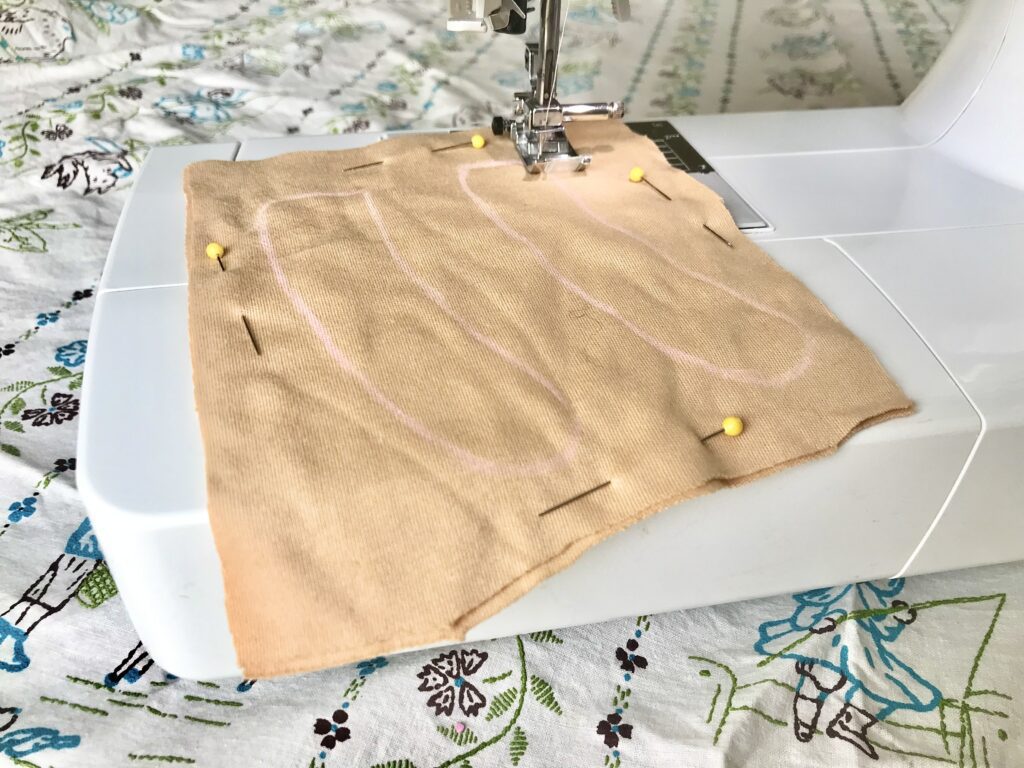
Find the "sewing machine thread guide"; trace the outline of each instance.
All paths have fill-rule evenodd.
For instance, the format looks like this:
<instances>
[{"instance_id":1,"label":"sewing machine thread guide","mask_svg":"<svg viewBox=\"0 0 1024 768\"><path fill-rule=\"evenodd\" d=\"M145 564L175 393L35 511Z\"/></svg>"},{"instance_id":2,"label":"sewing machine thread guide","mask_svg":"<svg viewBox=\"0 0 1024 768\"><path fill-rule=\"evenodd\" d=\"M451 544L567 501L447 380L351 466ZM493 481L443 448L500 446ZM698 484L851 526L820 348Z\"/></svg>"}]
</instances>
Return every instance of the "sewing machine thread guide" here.
<instances>
[{"instance_id":1,"label":"sewing machine thread guide","mask_svg":"<svg viewBox=\"0 0 1024 768\"><path fill-rule=\"evenodd\" d=\"M555 511L567 505L583 498L610 485L612 480L607 480L600 484L582 492L547 509L537 515L540 517Z\"/></svg>"},{"instance_id":2,"label":"sewing machine thread guide","mask_svg":"<svg viewBox=\"0 0 1024 768\"><path fill-rule=\"evenodd\" d=\"M734 248L733 243L720 234L705 223L703 224L703 228L712 233L716 237L724 243L731 248Z\"/></svg>"},{"instance_id":3,"label":"sewing machine thread guide","mask_svg":"<svg viewBox=\"0 0 1024 768\"><path fill-rule=\"evenodd\" d=\"M252 328L250 322L244 314L241 315L241 319L254 349L258 356L262 355L261 349L256 339Z\"/></svg>"}]
</instances>

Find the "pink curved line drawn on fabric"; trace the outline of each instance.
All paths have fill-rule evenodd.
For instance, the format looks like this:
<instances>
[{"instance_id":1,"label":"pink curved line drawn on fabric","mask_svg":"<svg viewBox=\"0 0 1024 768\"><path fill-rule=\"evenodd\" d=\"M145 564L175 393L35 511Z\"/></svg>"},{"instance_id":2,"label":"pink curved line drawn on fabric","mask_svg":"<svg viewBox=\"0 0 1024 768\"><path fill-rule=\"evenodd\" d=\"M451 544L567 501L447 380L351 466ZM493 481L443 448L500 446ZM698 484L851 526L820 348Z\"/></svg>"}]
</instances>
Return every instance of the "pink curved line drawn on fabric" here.
<instances>
[{"instance_id":1,"label":"pink curved line drawn on fabric","mask_svg":"<svg viewBox=\"0 0 1024 768\"><path fill-rule=\"evenodd\" d=\"M491 339L479 332L453 311L442 294L422 279L400 255L369 192L362 190L344 192L299 194L270 201L263 204L256 213L255 223L260 243L276 281L294 308L304 319L335 363L358 382L367 393L406 427L424 439L447 450L468 467L478 472L523 475L538 475L569 464L574 457L579 444L581 425L568 399L552 382ZM480 456L437 434L415 417L404 410L390 398L339 349L328 331L297 290L291 287L278 258L270 235L267 214L271 206L281 203L317 198L346 198L354 196L361 197L390 256L398 267L420 290L473 339L539 384L562 406L571 414L572 422L569 438L561 450L553 456L533 463L521 464L497 461Z\"/></svg>"},{"instance_id":2,"label":"pink curved line drawn on fabric","mask_svg":"<svg viewBox=\"0 0 1024 768\"><path fill-rule=\"evenodd\" d=\"M766 376L750 369L723 367L694 354L663 343L626 318L614 307L589 294L558 270L555 266L533 242L506 222L496 210L470 188L468 178L471 171L514 165L518 165L518 161L484 161L458 166L458 177L460 185L465 193L493 224L511 239L524 245L545 270L564 287L595 308L615 319L642 340L675 361L691 365L725 379L746 384L777 387L783 386L801 376L811 364L814 342L792 318L759 302L708 276L676 263L668 254L646 239L603 218L587 206L578 195L552 176L556 187L586 215L598 223L631 239L649 249L673 268L694 279L705 283L724 292L756 310L786 323L797 329L803 338L803 349L799 361L793 366L777 376Z\"/></svg>"}]
</instances>

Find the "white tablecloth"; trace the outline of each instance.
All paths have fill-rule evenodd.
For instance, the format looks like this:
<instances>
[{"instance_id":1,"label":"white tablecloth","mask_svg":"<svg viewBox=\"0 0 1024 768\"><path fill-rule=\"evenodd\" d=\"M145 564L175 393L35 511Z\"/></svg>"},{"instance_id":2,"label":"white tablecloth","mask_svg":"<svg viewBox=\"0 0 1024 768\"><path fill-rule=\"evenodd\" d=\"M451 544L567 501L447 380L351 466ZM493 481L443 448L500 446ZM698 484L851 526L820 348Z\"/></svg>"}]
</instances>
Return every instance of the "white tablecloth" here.
<instances>
[{"instance_id":1,"label":"white tablecloth","mask_svg":"<svg viewBox=\"0 0 1024 768\"><path fill-rule=\"evenodd\" d=\"M464 766L837 766L1015 766L1024 764L1021 742L1024 567L1017 565L834 589L400 656L274 682L175 680L153 665L133 634L73 483L80 386L95 287L119 212L147 149L162 144L282 134L477 125L507 106L512 90L524 86L520 40L504 36L451 35L443 31L444 2L255 0L243 3L154 0L134 5L97 0L6 0L0 7L0 555L0 754L22 766L130 766L146 764L390 767ZM961 9L957 0L635 0L630 23L613 22L608 1L572 4L558 86L564 98L625 98L633 115L889 104L905 98L941 49ZM734 567L723 547L722 568Z\"/></svg>"}]
</instances>

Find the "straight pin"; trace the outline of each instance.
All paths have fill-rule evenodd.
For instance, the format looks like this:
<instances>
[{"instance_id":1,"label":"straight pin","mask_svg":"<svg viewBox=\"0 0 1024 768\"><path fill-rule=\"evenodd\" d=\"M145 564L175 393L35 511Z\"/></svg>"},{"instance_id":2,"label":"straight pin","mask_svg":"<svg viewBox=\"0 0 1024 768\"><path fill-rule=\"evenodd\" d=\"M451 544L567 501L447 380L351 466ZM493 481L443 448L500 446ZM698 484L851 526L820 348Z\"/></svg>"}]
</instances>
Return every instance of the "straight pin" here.
<instances>
[{"instance_id":1,"label":"straight pin","mask_svg":"<svg viewBox=\"0 0 1024 768\"><path fill-rule=\"evenodd\" d=\"M222 271L226 271L226 268L222 260L222 256L224 255L224 250L223 246L215 242L211 242L205 247L205 252L208 257L217 261Z\"/></svg>"},{"instance_id":2,"label":"straight pin","mask_svg":"<svg viewBox=\"0 0 1024 768\"><path fill-rule=\"evenodd\" d=\"M734 248L733 243L724 237L705 223L703 226L706 230L710 232L729 247Z\"/></svg>"},{"instance_id":3,"label":"straight pin","mask_svg":"<svg viewBox=\"0 0 1024 768\"><path fill-rule=\"evenodd\" d=\"M569 504L579 500L589 495L610 485L612 480L608 480L596 486L582 492L543 511L537 516L543 516L559 509Z\"/></svg>"},{"instance_id":4,"label":"straight pin","mask_svg":"<svg viewBox=\"0 0 1024 768\"><path fill-rule=\"evenodd\" d=\"M665 199L671 201L671 198L647 179L646 180L646 176L643 181Z\"/></svg>"},{"instance_id":5,"label":"straight pin","mask_svg":"<svg viewBox=\"0 0 1024 768\"><path fill-rule=\"evenodd\" d=\"M255 337L253 330L247 317L244 314L240 316L255 351L258 356L262 354L258 343Z\"/></svg>"},{"instance_id":6,"label":"straight pin","mask_svg":"<svg viewBox=\"0 0 1024 768\"><path fill-rule=\"evenodd\" d=\"M431 152L435 153L463 147L472 146L470 142L456 143L458 144L449 145L438 148L432 149Z\"/></svg>"},{"instance_id":7,"label":"straight pin","mask_svg":"<svg viewBox=\"0 0 1024 768\"><path fill-rule=\"evenodd\" d=\"M744 431L744 424L741 418L734 416L730 416L723 419L721 428L699 440L703 443L719 435L724 434L731 437L739 436Z\"/></svg>"},{"instance_id":8,"label":"straight pin","mask_svg":"<svg viewBox=\"0 0 1024 768\"><path fill-rule=\"evenodd\" d=\"M638 166L632 168L628 175L629 180L634 183L644 182L653 189L666 200L672 201L670 197L647 179L644 170Z\"/></svg>"},{"instance_id":9,"label":"straight pin","mask_svg":"<svg viewBox=\"0 0 1024 768\"><path fill-rule=\"evenodd\" d=\"M474 134L470 141L457 143L452 145L445 146L431 150L431 152L440 152L458 148L470 146L477 149L482 149L486 144L486 139L480 134Z\"/></svg>"},{"instance_id":10,"label":"straight pin","mask_svg":"<svg viewBox=\"0 0 1024 768\"><path fill-rule=\"evenodd\" d=\"M383 161L376 161L348 168L343 169L343 172L353 171L381 165L383 164Z\"/></svg>"}]
</instances>

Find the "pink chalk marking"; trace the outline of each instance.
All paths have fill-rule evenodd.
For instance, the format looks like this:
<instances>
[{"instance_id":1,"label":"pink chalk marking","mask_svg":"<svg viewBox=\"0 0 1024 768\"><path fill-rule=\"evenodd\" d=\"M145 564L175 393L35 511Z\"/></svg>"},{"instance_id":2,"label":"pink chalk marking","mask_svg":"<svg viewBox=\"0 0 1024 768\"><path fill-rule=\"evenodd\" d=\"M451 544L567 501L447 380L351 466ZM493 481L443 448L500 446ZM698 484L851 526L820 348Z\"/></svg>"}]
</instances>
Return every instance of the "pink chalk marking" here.
<instances>
[{"instance_id":1,"label":"pink chalk marking","mask_svg":"<svg viewBox=\"0 0 1024 768\"><path fill-rule=\"evenodd\" d=\"M722 367L696 355L663 343L626 318L614 307L592 296L558 270L555 266L533 242L506 222L496 210L470 188L468 178L472 171L517 165L518 161L485 161L458 166L458 177L461 188L487 218L509 238L525 246L546 271L564 287L592 306L619 322L642 340L674 361L694 366L725 379L753 385L780 387L803 375L812 361L814 342L792 318L708 276L677 263L668 254L643 237L605 219L589 208L583 200L562 181L552 176L555 184L583 213L596 222L646 247L677 271L722 291L761 313L782 321L798 330L803 340L800 360L793 366L777 376L767 376L751 369Z\"/></svg>"},{"instance_id":2,"label":"pink chalk marking","mask_svg":"<svg viewBox=\"0 0 1024 768\"><path fill-rule=\"evenodd\" d=\"M299 194L265 202L257 211L255 223L260 243L276 281L294 308L307 323L329 355L340 368L355 379L368 394L406 427L424 439L448 451L467 467L478 472L520 475L537 475L568 465L574 457L579 443L581 424L567 397L548 379L495 342L475 329L463 318L453 311L443 294L423 280L408 262L401 257L369 192L361 189L345 192ZM564 447L555 455L540 461L524 464L500 462L482 457L437 434L393 401L337 347L328 331L297 290L291 287L278 258L269 232L268 213L270 207L280 203L319 198L346 198L354 196L361 197L388 252L395 264L420 290L473 339L539 384L572 416L571 434Z\"/></svg>"}]
</instances>

